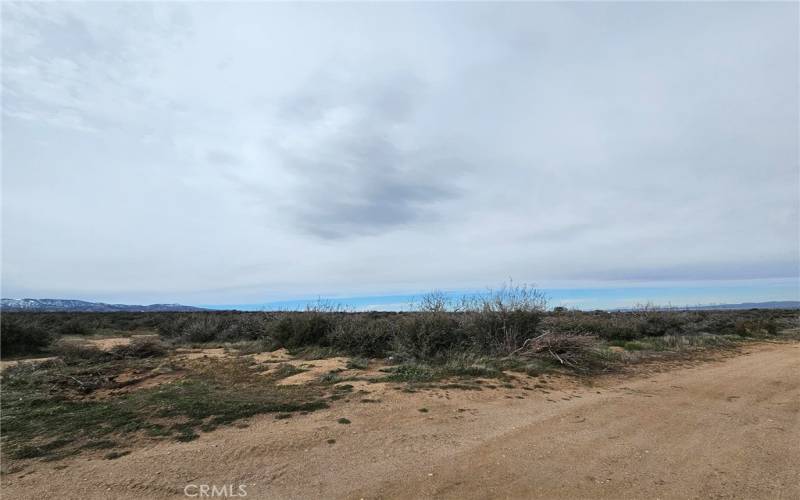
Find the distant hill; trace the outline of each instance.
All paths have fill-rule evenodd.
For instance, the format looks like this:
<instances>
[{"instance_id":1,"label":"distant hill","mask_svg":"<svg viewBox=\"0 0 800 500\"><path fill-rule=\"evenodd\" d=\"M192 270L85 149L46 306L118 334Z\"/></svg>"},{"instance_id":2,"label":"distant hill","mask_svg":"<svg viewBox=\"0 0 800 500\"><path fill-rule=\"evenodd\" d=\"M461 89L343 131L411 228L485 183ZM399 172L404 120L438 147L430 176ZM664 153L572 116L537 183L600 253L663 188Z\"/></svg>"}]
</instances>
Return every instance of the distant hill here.
<instances>
[{"instance_id":1,"label":"distant hill","mask_svg":"<svg viewBox=\"0 0 800 500\"><path fill-rule=\"evenodd\" d=\"M700 306L689 307L686 309L699 310L709 310L732 309L736 310L747 309L800 309L800 301L771 301L767 302L748 303L730 304L723 304Z\"/></svg>"},{"instance_id":2,"label":"distant hill","mask_svg":"<svg viewBox=\"0 0 800 500\"><path fill-rule=\"evenodd\" d=\"M207 309L177 304L130 305L124 304L112 304L65 299L3 299L0 304L1 311L53 312L170 312L180 312L203 311Z\"/></svg>"},{"instance_id":3,"label":"distant hill","mask_svg":"<svg viewBox=\"0 0 800 500\"><path fill-rule=\"evenodd\" d=\"M733 304L717 304L689 306L654 307L658 310L736 310L759 309L796 309L800 310L800 301L770 301L766 302L753 302ZM625 308L623 309L618 309L618 311L633 311L637 308Z\"/></svg>"}]
</instances>

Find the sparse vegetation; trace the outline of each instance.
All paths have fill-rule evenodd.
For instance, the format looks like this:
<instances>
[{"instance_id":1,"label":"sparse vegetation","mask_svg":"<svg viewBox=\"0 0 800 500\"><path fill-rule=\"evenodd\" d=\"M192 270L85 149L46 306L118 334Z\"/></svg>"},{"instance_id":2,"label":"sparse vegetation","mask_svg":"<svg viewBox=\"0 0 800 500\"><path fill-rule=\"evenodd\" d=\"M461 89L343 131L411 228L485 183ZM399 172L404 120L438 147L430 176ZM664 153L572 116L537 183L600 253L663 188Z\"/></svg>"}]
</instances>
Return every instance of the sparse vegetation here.
<instances>
[{"instance_id":1,"label":"sparse vegetation","mask_svg":"<svg viewBox=\"0 0 800 500\"><path fill-rule=\"evenodd\" d=\"M384 375L369 380L401 383L410 392L431 387L471 390L518 384L515 378L559 371L587 374L609 370L639 360L708 348L726 348L751 339L778 338L785 331L800 331L797 311L777 310L722 311L661 310L646 306L630 312L546 310L543 296L532 288L508 286L497 291L453 302L437 292L426 297L417 311L404 313L353 313L325 305L302 312L268 313L4 313L2 320L2 356L48 355L57 359L36 363L22 362L2 372L2 441L5 454L16 459L54 459L74 453L103 450L109 459L126 453L118 448L131 436L189 441L222 425L237 423L260 413L274 413L277 420L322 408L329 402L352 397L353 386L341 382L359 379L354 373L379 364ZM310 360L340 355L350 356L349 362L302 385L281 385L277 382L305 370L296 364L272 360L268 366L254 366L248 354L270 351L284 346L293 356ZM222 345L234 354L225 359L183 360L173 354L176 348ZM102 350L89 344L90 335L131 336L132 332L158 334L148 337L134 337L130 343ZM149 385L143 382L166 376L166 382ZM374 402L379 400L360 397L355 401Z\"/></svg>"},{"instance_id":2,"label":"sparse vegetation","mask_svg":"<svg viewBox=\"0 0 800 500\"><path fill-rule=\"evenodd\" d=\"M83 335L113 332L118 336L135 332L157 332L162 340L173 345L230 345L244 353L264 352L286 346L293 355L314 359L341 354L355 356L353 363L363 364L367 358L390 358L402 362L444 363L461 354L501 357L514 356L531 339L548 333L552 338L594 337L596 343L625 348L625 341L631 350L646 349L654 338L689 339L672 343L694 346L705 344L710 336L722 336L729 340L777 336L783 330L797 325L797 312L785 310L709 311L663 310L645 306L629 312L546 310L544 296L537 290L524 286L507 285L497 290L453 301L438 292L424 296L417 311L402 313L354 313L323 303L304 312L266 312L125 313L3 313L2 353L4 357L47 352L53 341L64 335Z\"/></svg>"},{"instance_id":3,"label":"sparse vegetation","mask_svg":"<svg viewBox=\"0 0 800 500\"><path fill-rule=\"evenodd\" d=\"M198 431L208 432L220 425L228 424L262 413L285 414L300 411L312 411L328 406L323 400L323 389L315 386L280 386L275 384L286 372L266 376L253 372L247 363L235 359L209 360L205 363L175 367L186 375L169 383L112 396L91 398L85 396L123 387L117 380L121 375L139 372L143 381L153 372L160 373L158 361L149 358L93 359L78 361L74 359L38 363L23 363L3 371L2 415L3 447L12 458L48 457L74 453L81 450L113 446L113 436L136 434L158 439L169 438L186 441L198 438Z\"/></svg>"},{"instance_id":4,"label":"sparse vegetation","mask_svg":"<svg viewBox=\"0 0 800 500\"><path fill-rule=\"evenodd\" d=\"M135 358L141 359L148 358L162 357L166 355L168 351L166 347L158 340L150 338L135 338L129 344L117 346L110 350L110 355L118 359Z\"/></svg>"},{"instance_id":5,"label":"sparse vegetation","mask_svg":"<svg viewBox=\"0 0 800 500\"><path fill-rule=\"evenodd\" d=\"M363 370L367 369L369 364L369 360L362 358L353 358L348 361L346 366L348 370L349 369Z\"/></svg>"}]
</instances>

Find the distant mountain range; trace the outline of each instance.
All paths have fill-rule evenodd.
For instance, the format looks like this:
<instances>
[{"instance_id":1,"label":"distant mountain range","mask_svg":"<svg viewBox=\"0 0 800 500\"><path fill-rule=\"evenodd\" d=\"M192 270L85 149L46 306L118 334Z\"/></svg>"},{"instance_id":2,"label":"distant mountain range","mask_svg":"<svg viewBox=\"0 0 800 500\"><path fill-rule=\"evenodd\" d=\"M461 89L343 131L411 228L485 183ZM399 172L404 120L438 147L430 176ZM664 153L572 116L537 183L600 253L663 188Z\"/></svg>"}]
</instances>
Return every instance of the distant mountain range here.
<instances>
[{"instance_id":1,"label":"distant mountain range","mask_svg":"<svg viewBox=\"0 0 800 500\"><path fill-rule=\"evenodd\" d=\"M128 305L124 304L111 304L78 300L60 299L4 299L0 302L0 311L53 312L180 312L203 311L208 310L202 308L177 304Z\"/></svg>"},{"instance_id":2,"label":"distant mountain range","mask_svg":"<svg viewBox=\"0 0 800 500\"><path fill-rule=\"evenodd\" d=\"M687 309L698 310L709 310L732 309L751 309L755 308L760 309L800 309L800 301L770 301L768 302L747 303L731 304L723 304L699 306L688 307Z\"/></svg>"},{"instance_id":3,"label":"distant mountain range","mask_svg":"<svg viewBox=\"0 0 800 500\"><path fill-rule=\"evenodd\" d=\"M800 301L770 301L766 302L753 302L733 304L716 304L692 306L655 307L655 309L662 310L735 310L758 309L800 309ZM626 308L618 310L622 311L633 311L637 308Z\"/></svg>"},{"instance_id":4,"label":"distant mountain range","mask_svg":"<svg viewBox=\"0 0 800 500\"><path fill-rule=\"evenodd\" d=\"M113 304L65 299L2 299L0 306L1 311L56 312L177 312L210 311L216 310L178 304L163 304L141 305ZM664 310L674 309L687 310L722 310L763 309L800 309L800 301L772 301L768 302L729 304L717 304L682 307L663 307ZM635 310L626 308L616 310L625 311ZM237 310L233 306L231 310Z\"/></svg>"}]
</instances>

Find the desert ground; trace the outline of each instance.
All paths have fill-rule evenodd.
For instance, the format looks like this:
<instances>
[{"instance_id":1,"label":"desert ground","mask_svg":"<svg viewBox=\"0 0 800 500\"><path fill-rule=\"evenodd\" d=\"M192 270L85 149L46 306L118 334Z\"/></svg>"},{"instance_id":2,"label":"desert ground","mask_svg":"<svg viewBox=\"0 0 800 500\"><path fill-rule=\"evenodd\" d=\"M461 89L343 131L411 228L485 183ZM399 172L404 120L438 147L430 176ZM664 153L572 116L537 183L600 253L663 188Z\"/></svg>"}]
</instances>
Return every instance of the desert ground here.
<instances>
[{"instance_id":1,"label":"desert ground","mask_svg":"<svg viewBox=\"0 0 800 500\"><path fill-rule=\"evenodd\" d=\"M751 343L703 360L645 364L628 373L584 379L555 374L523 377L512 384L484 385L483 391L441 387L406 393L390 383L353 382L355 391L329 408L283 419L266 414L204 434L192 442L143 441L115 460L82 454L52 461L37 461L19 471L3 474L3 491L5 498L183 498L200 495L202 484L226 489L216 491L252 498L562 498L800 498L800 345L796 342ZM338 358L302 362L307 370L280 383L299 384L346 362ZM186 351L179 355L196 358L222 356L224 351Z\"/></svg>"}]
</instances>

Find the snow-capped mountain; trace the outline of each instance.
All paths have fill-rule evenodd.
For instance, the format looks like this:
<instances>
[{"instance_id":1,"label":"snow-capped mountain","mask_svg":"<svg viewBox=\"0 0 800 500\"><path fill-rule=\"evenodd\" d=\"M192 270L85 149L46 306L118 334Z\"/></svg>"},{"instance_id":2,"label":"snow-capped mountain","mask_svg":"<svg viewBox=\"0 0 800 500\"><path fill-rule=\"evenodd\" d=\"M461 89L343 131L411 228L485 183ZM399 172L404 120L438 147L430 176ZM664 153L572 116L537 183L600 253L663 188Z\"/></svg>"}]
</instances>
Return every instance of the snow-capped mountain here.
<instances>
[{"instance_id":1,"label":"snow-capped mountain","mask_svg":"<svg viewBox=\"0 0 800 500\"><path fill-rule=\"evenodd\" d=\"M4 299L0 302L0 309L4 311L54 312L62 311L67 312L151 312L174 311L185 312L206 310L201 308L176 304L129 305L125 304L112 304L65 299Z\"/></svg>"}]
</instances>

